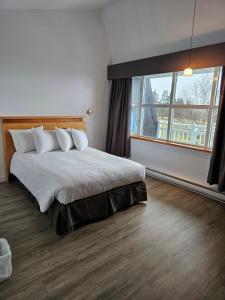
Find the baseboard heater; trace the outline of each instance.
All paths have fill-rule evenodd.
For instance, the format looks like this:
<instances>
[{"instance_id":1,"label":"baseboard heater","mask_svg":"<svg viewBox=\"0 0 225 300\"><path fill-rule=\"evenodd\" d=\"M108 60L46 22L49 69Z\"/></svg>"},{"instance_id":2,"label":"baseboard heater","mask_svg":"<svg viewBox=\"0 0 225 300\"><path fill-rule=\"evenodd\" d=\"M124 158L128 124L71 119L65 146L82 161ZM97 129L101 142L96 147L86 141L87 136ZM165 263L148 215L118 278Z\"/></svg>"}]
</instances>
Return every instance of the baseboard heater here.
<instances>
[{"instance_id":1,"label":"baseboard heater","mask_svg":"<svg viewBox=\"0 0 225 300\"><path fill-rule=\"evenodd\" d=\"M194 192L199 194L213 199L221 202L225 203L225 193L221 193L212 188L196 183L192 182L188 180L184 179L171 175L165 173L160 171L149 168L146 168L146 175L156 178L161 180L178 186Z\"/></svg>"}]
</instances>

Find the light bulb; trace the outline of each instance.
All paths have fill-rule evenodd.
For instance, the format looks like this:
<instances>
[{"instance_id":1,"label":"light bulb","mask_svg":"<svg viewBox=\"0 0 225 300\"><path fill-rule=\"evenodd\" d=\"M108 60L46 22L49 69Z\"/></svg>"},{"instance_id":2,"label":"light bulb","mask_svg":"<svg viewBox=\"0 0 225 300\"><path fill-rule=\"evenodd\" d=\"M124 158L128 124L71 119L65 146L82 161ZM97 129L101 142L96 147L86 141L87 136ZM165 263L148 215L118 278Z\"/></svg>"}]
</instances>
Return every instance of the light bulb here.
<instances>
[{"instance_id":1,"label":"light bulb","mask_svg":"<svg viewBox=\"0 0 225 300\"><path fill-rule=\"evenodd\" d=\"M183 73L183 76L187 77L191 77L192 75L192 69L190 68L186 68Z\"/></svg>"}]
</instances>

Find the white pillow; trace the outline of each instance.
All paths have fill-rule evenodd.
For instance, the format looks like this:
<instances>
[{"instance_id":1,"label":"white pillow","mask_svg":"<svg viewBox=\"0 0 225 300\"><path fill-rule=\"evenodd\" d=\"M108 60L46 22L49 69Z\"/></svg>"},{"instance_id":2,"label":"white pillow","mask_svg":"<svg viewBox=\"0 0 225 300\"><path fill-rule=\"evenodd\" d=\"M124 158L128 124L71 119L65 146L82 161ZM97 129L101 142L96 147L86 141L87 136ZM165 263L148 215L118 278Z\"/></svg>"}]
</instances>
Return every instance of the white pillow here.
<instances>
[{"instance_id":1,"label":"white pillow","mask_svg":"<svg viewBox=\"0 0 225 300\"><path fill-rule=\"evenodd\" d=\"M36 149L34 141L32 134L32 130L30 129L19 130L15 130L11 129L9 131L12 137L16 151L22 153L33 151L37 150ZM37 127L43 129L43 126L39 127Z\"/></svg>"},{"instance_id":2,"label":"white pillow","mask_svg":"<svg viewBox=\"0 0 225 300\"><path fill-rule=\"evenodd\" d=\"M88 141L86 133L82 130L72 129L72 136L75 147L79 150L83 150L87 148L88 146Z\"/></svg>"},{"instance_id":3,"label":"white pillow","mask_svg":"<svg viewBox=\"0 0 225 300\"><path fill-rule=\"evenodd\" d=\"M38 153L43 153L52 151L57 150L60 148L58 143L55 130L45 130L38 128L32 128L32 133L36 149Z\"/></svg>"},{"instance_id":4,"label":"white pillow","mask_svg":"<svg viewBox=\"0 0 225 300\"><path fill-rule=\"evenodd\" d=\"M71 129L67 129L55 128L56 130L56 135L58 143L62 151L66 152L70 150L74 146L72 138Z\"/></svg>"}]
</instances>

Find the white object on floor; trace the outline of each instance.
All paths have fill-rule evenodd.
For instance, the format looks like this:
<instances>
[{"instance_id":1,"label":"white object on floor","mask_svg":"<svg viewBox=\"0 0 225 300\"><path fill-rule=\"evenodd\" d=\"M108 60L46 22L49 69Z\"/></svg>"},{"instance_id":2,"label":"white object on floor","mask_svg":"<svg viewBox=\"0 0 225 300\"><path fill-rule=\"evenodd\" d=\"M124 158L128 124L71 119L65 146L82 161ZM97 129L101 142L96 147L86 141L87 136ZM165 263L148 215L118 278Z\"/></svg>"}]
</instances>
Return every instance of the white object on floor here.
<instances>
[{"instance_id":1,"label":"white object on floor","mask_svg":"<svg viewBox=\"0 0 225 300\"><path fill-rule=\"evenodd\" d=\"M11 252L10 247L7 240L3 238L1 239L0 240L0 283L4 281L10 277L12 273L12 267L11 256Z\"/></svg>"}]
</instances>

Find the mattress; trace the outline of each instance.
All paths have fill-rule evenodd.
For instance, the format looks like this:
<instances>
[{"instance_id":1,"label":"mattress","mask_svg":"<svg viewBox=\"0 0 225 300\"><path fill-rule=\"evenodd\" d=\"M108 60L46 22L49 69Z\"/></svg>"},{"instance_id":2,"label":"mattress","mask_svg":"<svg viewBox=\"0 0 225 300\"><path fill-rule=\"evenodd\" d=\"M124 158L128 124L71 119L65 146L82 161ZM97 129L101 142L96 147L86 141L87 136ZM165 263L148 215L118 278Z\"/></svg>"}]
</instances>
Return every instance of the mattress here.
<instances>
[{"instance_id":1,"label":"mattress","mask_svg":"<svg viewBox=\"0 0 225 300\"><path fill-rule=\"evenodd\" d=\"M10 172L17 177L34 196L38 201L41 212L46 212L56 198L61 204L67 204L77 200L93 196L115 188L136 182L144 181L145 177L145 167L137 163L130 160L114 156L90 147L83 151L73 150L66 152L56 151L39 154L37 152L21 153L14 153L11 163Z\"/></svg>"}]
</instances>

